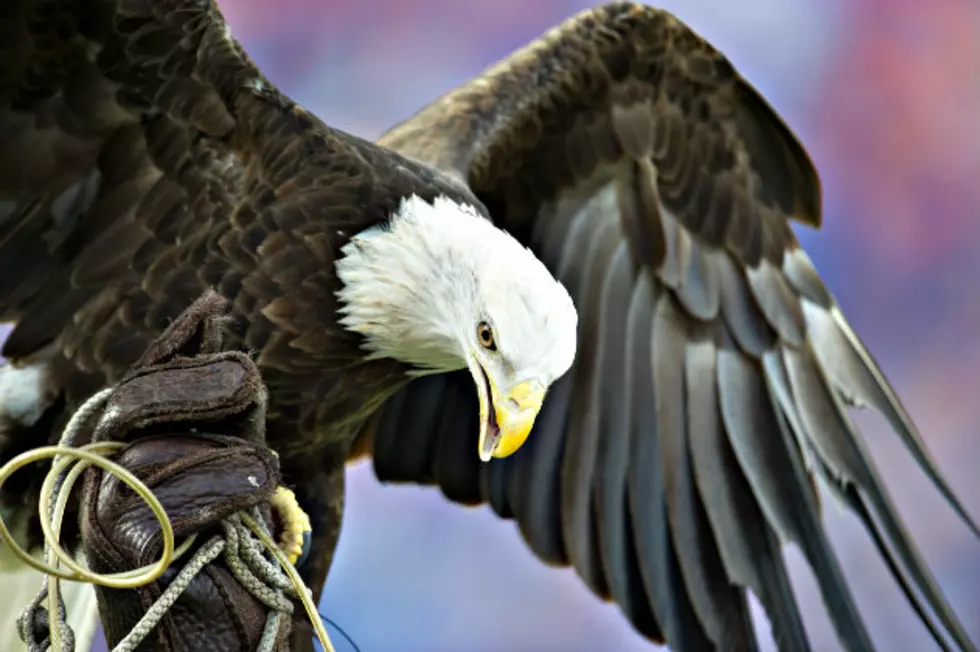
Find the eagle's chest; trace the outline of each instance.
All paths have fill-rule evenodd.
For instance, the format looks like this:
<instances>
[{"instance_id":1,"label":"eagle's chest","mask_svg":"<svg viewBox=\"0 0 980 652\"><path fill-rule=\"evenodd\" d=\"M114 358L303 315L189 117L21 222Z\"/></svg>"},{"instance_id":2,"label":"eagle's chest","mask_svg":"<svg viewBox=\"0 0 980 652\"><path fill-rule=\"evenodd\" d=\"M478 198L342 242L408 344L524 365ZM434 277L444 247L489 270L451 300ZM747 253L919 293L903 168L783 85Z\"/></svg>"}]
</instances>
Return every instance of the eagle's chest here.
<instances>
[{"instance_id":1,"label":"eagle's chest","mask_svg":"<svg viewBox=\"0 0 980 652\"><path fill-rule=\"evenodd\" d=\"M267 426L267 439L270 446L282 455L314 455L323 450L349 447L360 432L364 424L389 397L407 382L403 367L388 361L371 361L333 370L323 370L308 374L285 373L274 370L262 370L265 383L269 391Z\"/></svg>"}]
</instances>

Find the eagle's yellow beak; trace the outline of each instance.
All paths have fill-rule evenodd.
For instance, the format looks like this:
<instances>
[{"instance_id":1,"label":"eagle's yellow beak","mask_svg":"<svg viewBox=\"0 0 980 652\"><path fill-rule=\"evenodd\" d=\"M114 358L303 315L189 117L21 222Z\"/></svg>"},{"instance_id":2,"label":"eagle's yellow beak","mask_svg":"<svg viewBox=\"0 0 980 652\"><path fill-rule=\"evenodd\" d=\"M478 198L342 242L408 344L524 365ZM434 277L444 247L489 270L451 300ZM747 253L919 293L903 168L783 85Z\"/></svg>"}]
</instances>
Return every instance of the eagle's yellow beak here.
<instances>
[{"instance_id":1,"label":"eagle's yellow beak","mask_svg":"<svg viewBox=\"0 0 980 652\"><path fill-rule=\"evenodd\" d=\"M545 388L539 383L532 380L519 382L508 389L505 393L501 393L493 377L488 375L478 361L472 360L469 366L478 390L480 411L479 450L480 459L486 463L491 457L504 458L516 452L526 440L533 426L536 417L541 408L545 394Z\"/></svg>"}]
</instances>

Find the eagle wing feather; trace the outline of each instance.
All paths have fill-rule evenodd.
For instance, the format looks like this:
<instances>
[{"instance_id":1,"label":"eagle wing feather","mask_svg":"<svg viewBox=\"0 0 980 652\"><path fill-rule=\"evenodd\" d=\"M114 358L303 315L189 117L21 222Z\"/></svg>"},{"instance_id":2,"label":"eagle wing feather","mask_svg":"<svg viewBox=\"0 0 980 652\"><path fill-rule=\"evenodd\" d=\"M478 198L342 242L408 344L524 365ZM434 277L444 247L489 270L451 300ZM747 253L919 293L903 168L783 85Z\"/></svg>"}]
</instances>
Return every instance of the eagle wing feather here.
<instances>
[{"instance_id":1,"label":"eagle wing feather","mask_svg":"<svg viewBox=\"0 0 980 652\"><path fill-rule=\"evenodd\" d=\"M499 224L529 245L568 288L579 311L579 352L572 370L552 388L528 443L511 457L477 467L474 451L458 442L475 431L475 402L466 373L415 380L372 423L374 469L382 481L436 483L450 499L470 504L486 502L502 517L514 519L531 549L547 563L572 566L595 594L616 601L639 632L676 650L755 649L745 589L760 597L781 649L810 649L781 553L783 543L797 543L812 569L840 639L848 650L874 648L820 519L818 476L843 497L864 522L908 598L941 646L975 649L895 511L846 407L864 403L881 410L924 471L974 532L976 527L935 466L908 415L800 247L789 222L820 227L820 185L813 165L794 135L725 57L673 15L643 5L616 3L587 10L428 106L381 137L381 144L446 170L468 183ZM393 437L393 429L422 419L417 410L432 403L443 406L436 424ZM417 442L432 454L403 457Z\"/></svg>"}]
</instances>

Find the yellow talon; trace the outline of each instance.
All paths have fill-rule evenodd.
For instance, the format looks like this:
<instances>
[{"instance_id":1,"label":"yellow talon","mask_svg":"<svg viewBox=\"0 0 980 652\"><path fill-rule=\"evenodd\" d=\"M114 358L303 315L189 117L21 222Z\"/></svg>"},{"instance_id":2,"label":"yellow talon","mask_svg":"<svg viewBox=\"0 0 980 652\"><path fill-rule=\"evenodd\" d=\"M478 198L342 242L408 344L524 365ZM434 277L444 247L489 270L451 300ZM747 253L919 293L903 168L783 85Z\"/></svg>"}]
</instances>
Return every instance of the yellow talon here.
<instances>
[{"instance_id":1,"label":"yellow talon","mask_svg":"<svg viewBox=\"0 0 980 652\"><path fill-rule=\"evenodd\" d=\"M310 519L299 505L294 493L286 487L279 486L270 500L271 507L278 513L282 531L278 545L290 562L295 566L308 552L312 530Z\"/></svg>"}]
</instances>

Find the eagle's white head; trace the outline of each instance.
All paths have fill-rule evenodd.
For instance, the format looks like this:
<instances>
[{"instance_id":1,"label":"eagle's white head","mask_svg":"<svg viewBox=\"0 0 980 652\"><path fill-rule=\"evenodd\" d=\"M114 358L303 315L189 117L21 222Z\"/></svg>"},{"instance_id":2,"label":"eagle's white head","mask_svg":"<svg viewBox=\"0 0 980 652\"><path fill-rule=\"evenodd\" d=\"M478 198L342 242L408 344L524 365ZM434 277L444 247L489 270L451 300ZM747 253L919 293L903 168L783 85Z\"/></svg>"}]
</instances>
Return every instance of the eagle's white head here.
<instances>
[{"instance_id":1,"label":"eagle's white head","mask_svg":"<svg viewBox=\"0 0 980 652\"><path fill-rule=\"evenodd\" d=\"M431 204L414 195L404 200L389 223L357 234L344 248L336 269L344 287L339 291L343 326L362 335L370 357L395 359L411 365L418 375L469 368L477 387L481 416L479 452L482 461L513 454L526 440L549 386L569 369L576 353L577 313L569 293L528 248L481 216L474 208L440 196Z\"/></svg>"}]
</instances>

